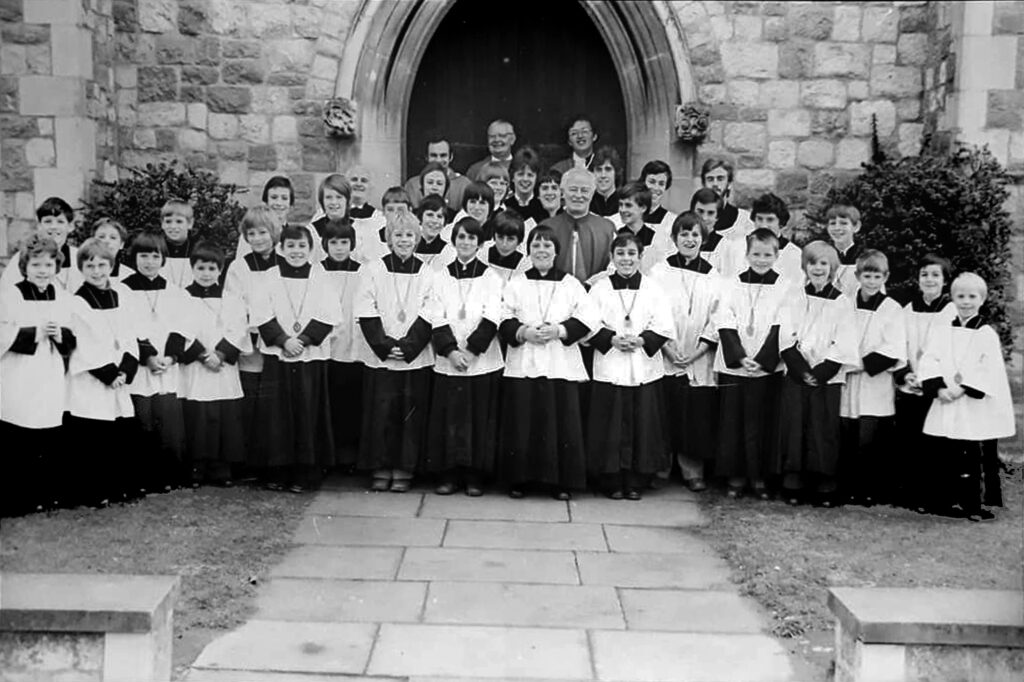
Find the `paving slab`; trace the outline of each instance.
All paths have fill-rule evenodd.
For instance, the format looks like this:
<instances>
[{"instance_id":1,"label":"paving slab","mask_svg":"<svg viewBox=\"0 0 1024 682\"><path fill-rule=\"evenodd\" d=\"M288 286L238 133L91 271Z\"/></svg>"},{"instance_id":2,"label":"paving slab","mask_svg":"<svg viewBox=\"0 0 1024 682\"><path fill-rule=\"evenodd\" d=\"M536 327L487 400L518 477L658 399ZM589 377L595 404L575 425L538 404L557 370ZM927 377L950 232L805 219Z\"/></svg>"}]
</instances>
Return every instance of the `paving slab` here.
<instances>
[{"instance_id":1,"label":"paving slab","mask_svg":"<svg viewBox=\"0 0 1024 682\"><path fill-rule=\"evenodd\" d=\"M578 585L579 578L574 555L569 551L556 551L444 548L410 548L406 550L398 574L398 580L510 582Z\"/></svg>"},{"instance_id":2,"label":"paving slab","mask_svg":"<svg viewBox=\"0 0 1024 682\"><path fill-rule=\"evenodd\" d=\"M734 589L729 582L730 569L724 561L714 556L695 554L676 554L638 553L634 554L590 552L576 552L582 585L606 585L631 588L722 589Z\"/></svg>"},{"instance_id":3,"label":"paving slab","mask_svg":"<svg viewBox=\"0 0 1024 682\"><path fill-rule=\"evenodd\" d=\"M420 516L424 518L464 519L473 520L501 520L551 522L569 522L567 502L540 498L512 499L505 496L494 495L472 498L459 494L448 496L426 495Z\"/></svg>"},{"instance_id":4,"label":"paving slab","mask_svg":"<svg viewBox=\"0 0 1024 682\"><path fill-rule=\"evenodd\" d=\"M444 547L467 547L521 549L582 550L606 550L607 546L601 526L593 524L560 524L529 522L452 520L444 541Z\"/></svg>"},{"instance_id":5,"label":"paving slab","mask_svg":"<svg viewBox=\"0 0 1024 682\"><path fill-rule=\"evenodd\" d=\"M307 516L302 519L298 528L293 537L293 543L304 544L374 546L439 546L444 532L445 521L437 519L336 517L320 516Z\"/></svg>"},{"instance_id":6,"label":"paving slab","mask_svg":"<svg viewBox=\"0 0 1024 682\"><path fill-rule=\"evenodd\" d=\"M697 590L648 590L622 589L619 594L629 630L694 632L707 633L761 633L763 621L751 601L733 592L724 592Z\"/></svg>"},{"instance_id":7,"label":"paving slab","mask_svg":"<svg viewBox=\"0 0 1024 682\"><path fill-rule=\"evenodd\" d=\"M553 627L560 628L608 629L624 629L625 625L616 592L612 587L587 586L506 584L500 583L435 582L429 586L423 621L430 623Z\"/></svg>"},{"instance_id":8,"label":"paving slab","mask_svg":"<svg viewBox=\"0 0 1024 682\"><path fill-rule=\"evenodd\" d=\"M195 662L194 667L287 672L331 673L362 673L366 665L378 626L370 624L341 624L250 620L235 631L219 638L206 647Z\"/></svg>"},{"instance_id":9,"label":"paving slab","mask_svg":"<svg viewBox=\"0 0 1024 682\"><path fill-rule=\"evenodd\" d=\"M706 519L697 505L693 502L646 498L638 501L620 500L613 500L602 498L585 498L574 500L569 503L573 523L593 523L642 526L688 527L706 523Z\"/></svg>"},{"instance_id":10,"label":"paving slab","mask_svg":"<svg viewBox=\"0 0 1024 682\"><path fill-rule=\"evenodd\" d=\"M257 596L257 619L268 620L323 622L418 622L426 592L426 583L281 578L272 580L260 590Z\"/></svg>"},{"instance_id":11,"label":"paving slab","mask_svg":"<svg viewBox=\"0 0 1024 682\"><path fill-rule=\"evenodd\" d=\"M712 634L596 631L591 634L597 678L604 682L792 682L795 678L786 651L769 636L749 634Z\"/></svg>"},{"instance_id":12,"label":"paving slab","mask_svg":"<svg viewBox=\"0 0 1024 682\"><path fill-rule=\"evenodd\" d=\"M395 495L362 491L321 491L316 496L307 509L305 514L312 515L406 518L415 517L423 501L423 494L411 494Z\"/></svg>"},{"instance_id":13,"label":"paving slab","mask_svg":"<svg viewBox=\"0 0 1024 682\"><path fill-rule=\"evenodd\" d=\"M337 547L318 545L308 545L294 548L287 553L282 561L271 569L269 574L272 578L279 577L348 579L367 580L391 580L395 578L404 550L399 547Z\"/></svg>"},{"instance_id":14,"label":"paving slab","mask_svg":"<svg viewBox=\"0 0 1024 682\"><path fill-rule=\"evenodd\" d=\"M604 528L610 550L614 552L635 553L635 552L703 554L714 557L714 552L706 542L694 534L685 530L673 528L643 527L606 524Z\"/></svg>"},{"instance_id":15,"label":"paving slab","mask_svg":"<svg viewBox=\"0 0 1024 682\"><path fill-rule=\"evenodd\" d=\"M406 682L406 678L388 677L366 677L358 675L310 674L304 674L298 675L293 672L265 672L238 670L202 670L194 669L184 677L184 682Z\"/></svg>"},{"instance_id":16,"label":"paving slab","mask_svg":"<svg viewBox=\"0 0 1024 682\"><path fill-rule=\"evenodd\" d=\"M385 625L381 627L367 672L371 675L394 675L447 676L479 679L508 678L587 680L593 679L586 635L583 631L535 628L512 628L430 625Z\"/></svg>"}]
</instances>

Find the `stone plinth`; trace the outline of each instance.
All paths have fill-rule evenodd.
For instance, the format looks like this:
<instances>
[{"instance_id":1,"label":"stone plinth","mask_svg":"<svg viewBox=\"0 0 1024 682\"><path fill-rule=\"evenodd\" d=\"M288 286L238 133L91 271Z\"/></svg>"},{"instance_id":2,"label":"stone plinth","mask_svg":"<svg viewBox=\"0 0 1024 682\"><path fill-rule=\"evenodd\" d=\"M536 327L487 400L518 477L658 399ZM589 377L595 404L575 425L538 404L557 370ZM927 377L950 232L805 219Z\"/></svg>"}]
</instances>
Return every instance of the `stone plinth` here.
<instances>
[{"instance_id":1,"label":"stone plinth","mask_svg":"<svg viewBox=\"0 0 1024 682\"><path fill-rule=\"evenodd\" d=\"M953 682L1008 682L1024 678L1024 593L1012 591L882 588L835 588L830 591L828 604L836 619L836 682Z\"/></svg>"},{"instance_id":2,"label":"stone plinth","mask_svg":"<svg viewBox=\"0 0 1024 682\"><path fill-rule=\"evenodd\" d=\"M173 608L179 587L179 578L171 576L85 575L81 574L0 574L0 669L35 680L86 679L102 682L159 682L170 680Z\"/></svg>"}]
</instances>

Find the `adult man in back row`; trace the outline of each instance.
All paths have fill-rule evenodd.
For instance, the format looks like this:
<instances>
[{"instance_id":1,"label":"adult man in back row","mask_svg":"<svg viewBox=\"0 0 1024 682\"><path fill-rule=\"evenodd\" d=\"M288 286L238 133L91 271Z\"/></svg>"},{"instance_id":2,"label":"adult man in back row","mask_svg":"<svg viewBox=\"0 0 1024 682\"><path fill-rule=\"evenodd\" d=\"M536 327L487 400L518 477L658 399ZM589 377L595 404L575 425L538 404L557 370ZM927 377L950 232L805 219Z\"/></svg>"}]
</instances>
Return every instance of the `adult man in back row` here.
<instances>
[{"instance_id":1,"label":"adult man in back row","mask_svg":"<svg viewBox=\"0 0 1024 682\"><path fill-rule=\"evenodd\" d=\"M445 198L448 206L456 212L462 208L463 193L472 182L466 177L449 167L454 156L449 142L443 135L435 134L428 138L426 159L428 163L436 162L443 167L448 178L448 190ZM414 206L418 206L423 196L419 173L409 178L405 183L404 188L412 200Z\"/></svg>"},{"instance_id":2,"label":"adult man in back row","mask_svg":"<svg viewBox=\"0 0 1024 682\"><path fill-rule=\"evenodd\" d=\"M597 133L591 121L586 116L577 116L571 120L568 130L568 142L572 150L571 156L552 165L551 170L563 174L571 168L581 168L586 170L593 171L594 145L598 138Z\"/></svg>"},{"instance_id":3,"label":"adult man in back row","mask_svg":"<svg viewBox=\"0 0 1024 682\"><path fill-rule=\"evenodd\" d=\"M512 148L516 140L515 130L511 123L502 119L496 119L490 123L487 129L487 135L489 156L474 163L467 169L466 175L472 182L480 182L480 173L486 164L491 163L500 165L508 172L512 159Z\"/></svg>"},{"instance_id":4,"label":"adult man in back row","mask_svg":"<svg viewBox=\"0 0 1024 682\"><path fill-rule=\"evenodd\" d=\"M542 222L553 228L561 244L555 264L557 268L574 276L588 286L594 276L605 272L609 265L611 244L616 235L612 221L590 212L590 203L596 187L596 178L590 171L578 168L571 168L561 177L561 186L565 207L565 211Z\"/></svg>"}]
</instances>

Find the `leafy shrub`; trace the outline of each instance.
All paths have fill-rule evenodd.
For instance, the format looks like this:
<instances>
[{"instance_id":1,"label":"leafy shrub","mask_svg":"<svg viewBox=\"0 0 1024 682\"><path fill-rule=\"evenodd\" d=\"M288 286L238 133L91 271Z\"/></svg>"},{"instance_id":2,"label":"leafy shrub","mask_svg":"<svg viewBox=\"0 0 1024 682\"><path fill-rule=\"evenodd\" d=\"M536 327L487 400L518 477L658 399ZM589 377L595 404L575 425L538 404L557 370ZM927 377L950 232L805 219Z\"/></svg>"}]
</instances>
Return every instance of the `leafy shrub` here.
<instances>
[{"instance_id":1,"label":"leafy shrub","mask_svg":"<svg viewBox=\"0 0 1024 682\"><path fill-rule=\"evenodd\" d=\"M983 311L999 334L1005 350L1012 346L1012 332L1007 313L1009 276L1011 217L1003 207L1009 195L1006 186L1012 179L987 149L961 148L945 155L910 157L894 160L878 158L866 165L863 173L846 184L832 187L822 203L808 213L811 219L823 226L825 209L836 202L857 206L863 217L857 240L870 248L878 249L888 257L890 269L887 291L898 301L905 302L917 291L917 262L930 251L951 260L954 274L969 271L977 273L988 283L989 295Z\"/></svg>"},{"instance_id":2,"label":"leafy shrub","mask_svg":"<svg viewBox=\"0 0 1024 682\"><path fill-rule=\"evenodd\" d=\"M203 240L218 244L228 254L233 254L237 243L237 228L245 210L235 199L235 195L246 190L235 185L220 183L216 175L208 171L172 163L148 164L143 168L129 169L130 176L114 182L94 180L91 200L85 202L84 221L76 230L75 237L80 241L91 234L95 222L102 218L108 218L118 221L126 228L130 241L133 236L144 231L160 233L160 209L171 197L184 200L193 205L194 223L190 234L196 241Z\"/></svg>"}]
</instances>

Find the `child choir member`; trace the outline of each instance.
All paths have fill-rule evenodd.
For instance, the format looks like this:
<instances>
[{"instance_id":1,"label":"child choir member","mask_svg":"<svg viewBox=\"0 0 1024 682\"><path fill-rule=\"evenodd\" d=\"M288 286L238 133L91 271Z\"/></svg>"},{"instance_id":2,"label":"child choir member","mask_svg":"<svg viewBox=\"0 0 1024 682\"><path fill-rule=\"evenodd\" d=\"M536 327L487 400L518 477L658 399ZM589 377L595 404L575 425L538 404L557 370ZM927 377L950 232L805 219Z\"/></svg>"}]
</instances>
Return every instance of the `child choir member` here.
<instances>
[{"instance_id":1,"label":"child choir member","mask_svg":"<svg viewBox=\"0 0 1024 682\"><path fill-rule=\"evenodd\" d=\"M992 512L981 507L993 491L982 492L982 476L985 443L1013 436L1015 432L1014 408L998 336L979 311L987 296L987 284L975 273L962 273L953 282L950 290L957 313L953 321L940 324L932 333L920 361L919 370L922 385L927 394L935 396L924 423L924 434L935 437L948 479L938 483L946 494L943 506L932 509L941 513L960 515L974 521L994 518ZM985 485L992 485L986 476Z\"/></svg>"},{"instance_id":2,"label":"child choir member","mask_svg":"<svg viewBox=\"0 0 1024 682\"><path fill-rule=\"evenodd\" d=\"M382 196L382 204L383 212L378 212L380 219L366 220L353 220L353 226L357 234L358 247L354 257L361 263L369 263L379 259L390 252L387 236L388 226L400 215L411 215L414 211L412 200L404 189L396 186L386 190Z\"/></svg>"},{"instance_id":3,"label":"child choir member","mask_svg":"<svg viewBox=\"0 0 1024 682\"><path fill-rule=\"evenodd\" d=\"M756 496L768 500L767 482L776 449L780 360L779 355L779 329L790 285L773 267L778 259L779 241L774 231L756 228L746 239L749 268L727 282L717 314L719 345L714 367L719 374L720 408L719 453L715 471L728 478L729 497L737 497L748 484Z\"/></svg>"},{"instance_id":4,"label":"child choir member","mask_svg":"<svg viewBox=\"0 0 1024 682\"><path fill-rule=\"evenodd\" d=\"M24 513L50 506L62 492L44 484L46 480L53 480L54 467L64 463L54 461L65 448L60 437L66 398L65 361L74 348L76 340L72 328L72 297L54 282L63 257L60 246L48 236L33 234L18 253L17 265L6 270L17 270L23 279L0 291L0 382L0 429L5 446L4 471L0 485L0 510L5 516Z\"/></svg>"},{"instance_id":5,"label":"child choir member","mask_svg":"<svg viewBox=\"0 0 1024 682\"><path fill-rule=\"evenodd\" d=\"M604 145L594 153L591 169L595 176L596 184L595 192L591 202L591 211L597 215L610 218L618 213L618 198L617 189L620 185L619 179L623 174L623 167L621 159L615 147Z\"/></svg>"},{"instance_id":6,"label":"child choir member","mask_svg":"<svg viewBox=\"0 0 1024 682\"><path fill-rule=\"evenodd\" d=\"M780 457L783 489L787 502L794 505L806 500L825 506L835 505L840 441L840 399L846 369L857 364L856 340L853 334L853 321L848 300L834 285L839 263L835 248L822 241L814 241L804 247L802 255L803 268L808 282L790 302L780 333L781 356L785 364L785 374L780 397Z\"/></svg>"},{"instance_id":7,"label":"child choir member","mask_svg":"<svg viewBox=\"0 0 1024 682\"><path fill-rule=\"evenodd\" d=\"M490 186L481 182L474 182L467 187L463 195L462 209L454 216L454 223L465 217L472 217L483 226L487 224L495 209L496 204L494 192ZM484 232L489 240L490 235Z\"/></svg>"},{"instance_id":8,"label":"child choir member","mask_svg":"<svg viewBox=\"0 0 1024 682\"><path fill-rule=\"evenodd\" d=\"M319 187L317 197L321 215L312 221L311 225L314 231L323 238L323 231L328 221L348 218L351 195L351 187L343 175L336 173L332 173L324 178Z\"/></svg>"},{"instance_id":9,"label":"child choir member","mask_svg":"<svg viewBox=\"0 0 1024 682\"><path fill-rule=\"evenodd\" d=\"M893 374L906 364L907 343L902 308L882 290L889 273L888 259L877 250L865 250L857 260L856 273L859 286L852 304L855 318L854 331L857 343L857 361L847 376L841 394L841 474L850 501L856 504L870 505L891 489L891 477L883 473L892 466L888 445L894 412L894 387Z\"/></svg>"},{"instance_id":10,"label":"child choir member","mask_svg":"<svg viewBox=\"0 0 1024 682\"><path fill-rule=\"evenodd\" d=\"M323 247L328 256L320 264L325 272L330 294L339 306L339 320L330 339L330 356L328 364L328 394L330 399L335 449L335 462L349 469L355 464L363 416L362 399L363 363L369 350L361 333L357 328L354 309L355 297L359 284L361 265L351 257L357 243L356 232L347 218L334 218L322 226Z\"/></svg>"},{"instance_id":11,"label":"child choir member","mask_svg":"<svg viewBox=\"0 0 1024 682\"><path fill-rule=\"evenodd\" d=\"M505 289L502 306L501 336L508 344L504 375L499 447L500 477L510 488L510 497L521 498L528 483L537 483L550 487L556 499L570 499L570 490L582 488L586 481L586 460L578 385L589 380L578 345L598 325L596 313L580 281L555 266L555 260L562 247L553 229L543 223L529 234L528 249L532 265L523 275L514 276Z\"/></svg>"},{"instance_id":12,"label":"child choir member","mask_svg":"<svg viewBox=\"0 0 1024 682\"><path fill-rule=\"evenodd\" d=\"M541 218L534 222L537 224L544 222L560 213L563 209L563 205L561 189L561 174L550 170L538 176L537 185L537 191L538 199L544 211ZM526 224L527 238L533 226L527 219Z\"/></svg>"},{"instance_id":13,"label":"child choir member","mask_svg":"<svg viewBox=\"0 0 1024 682\"><path fill-rule=\"evenodd\" d=\"M491 222L493 232L491 241L485 242L478 253L478 259L492 269L501 279L503 289L515 274L521 274L531 267L530 259L524 255L522 248L525 230L524 219L514 209L496 213Z\"/></svg>"},{"instance_id":14,"label":"child choir member","mask_svg":"<svg viewBox=\"0 0 1024 682\"><path fill-rule=\"evenodd\" d=\"M665 161L655 160L645 164L641 170L639 182L647 186L651 195L651 208L645 212L643 219L644 223L653 228L658 235L665 240L670 241L671 227L677 215L666 209L663 203L672 184L672 173L671 168Z\"/></svg>"},{"instance_id":15,"label":"child choir member","mask_svg":"<svg viewBox=\"0 0 1024 682\"><path fill-rule=\"evenodd\" d=\"M306 226L286 225L281 232L283 259L257 290L251 305L250 321L259 329L261 351L264 361L260 403L256 406L259 434L268 456L264 477L267 487L300 493L318 483L321 471L333 464L334 451L330 404L327 386L327 360L330 355L330 345L327 340L339 318L339 305L333 298L323 270L310 262L312 235Z\"/></svg>"},{"instance_id":16,"label":"child choir member","mask_svg":"<svg viewBox=\"0 0 1024 682\"><path fill-rule=\"evenodd\" d=\"M161 210L161 228L167 250L165 261L160 274L169 283L179 288L185 288L191 281L192 268L189 257L195 243L189 234L194 226L194 214L192 206L184 201L176 199L166 201Z\"/></svg>"},{"instance_id":17,"label":"child choir member","mask_svg":"<svg viewBox=\"0 0 1024 682\"><path fill-rule=\"evenodd\" d=\"M165 263L167 251L164 236L142 232L133 238L129 261L136 273L124 279L122 284L130 293L125 302L130 308L138 341L140 367L129 387L137 419L148 443L145 450L148 461L141 466L145 488L150 491L167 490L190 477L184 469L186 450L183 412L179 392L181 384L179 362L194 341L189 335L190 326L185 309L185 292L160 275Z\"/></svg>"},{"instance_id":18,"label":"child choir member","mask_svg":"<svg viewBox=\"0 0 1024 682\"><path fill-rule=\"evenodd\" d=\"M482 167L479 173L479 181L489 187L493 193L493 204L491 213L506 209L505 205L508 198L510 182L509 171L505 166L499 163L489 162ZM480 223L484 224L485 220Z\"/></svg>"},{"instance_id":19,"label":"child choir member","mask_svg":"<svg viewBox=\"0 0 1024 682\"><path fill-rule=\"evenodd\" d=\"M512 184L512 191L506 202L506 209L511 209L521 216L524 221L532 221L531 227L541 221L548 216L537 196L537 180L541 173L540 160L536 152L530 147L523 147L514 154L509 168Z\"/></svg>"},{"instance_id":20,"label":"child choir member","mask_svg":"<svg viewBox=\"0 0 1024 682\"><path fill-rule=\"evenodd\" d=\"M53 279L53 285L72 295L83 282L81 274L77 269L76 247L68 243L67 238L73 227L74 213L69 204L58 197L49 197L40 204L36 211L37 225L36 233L49 238L55 242L62 255L57 265L57 271ZM23 280L17 267L6 267L0 277L0 288L9 288ZM20 261L20 252L11 259L11 265Z\"/></svg>"},{"instance_id":21,"label":"child choir member","mask_svg":"<svg viewBox=\"0 0 1024 682\"><path fill-rule=\"evenodd\" d=\"M673 222L672 233L677 251L652 269L651 276L660 285L673 319L673 334L662 349L666 377L663 381L665 398L665 431L668 438L668 451L674 454L685 482L694 491L706 490L705 471L714 461L716 448L719 400L713 363L718 339L713 316L719 304L721 276L705 258L702 246L714 222L704 222L695 212L684 212Z\"/></svg>"},{"instance_id":22,"label":"child choir member","mask_svg":"<svg viewBox=\"0 0 1024 682\"><path fill-rule=\"evenodd\" d=\"M65 476L70 485L65 488L68 494L61 501L66 504L83 503L98 506L133 495L138 492L137 469L130 460L139 455L134 406L128 388L138 370L139 347L132 325L131 311L125 304L126 291L112 282L111 275L116 253L97 237L85 241L78 250L78 266L85 279L73 298L73 323L78 344L69 361L66 428L69 442L103 443L88 460L79 457L67 458Z\"/></svg>"},{"instance_id":23,"label":"child choir member","mask_svg":"<svg viewBox=\"0 0 1024 682\"><path fill-rule=\"evenodd\" d=\"M496 448L499 383L503 362L496 336L501 314L502 279L494 271L475 257L484 236L482 227L475 219L467 217L457 222L452 235L457 257L435 280L431 305L432 338L435 357L433 394L423 469L440 474L440 482L434 491L442 495L452 494L462 485L469 496L482 496L482 480L493 472Z\"/></svg>"},{"instance_id":24,"label":"child choir member","mask_svg":"<svg viewBox=\"0 0 1024 682\"><path fill-rule=\"evenodd\" d=\"M237 363L242 352L252 350L245 307L241 297L231 292L225 292L221 281L224 259L223 252L215 245L200 243L191 251L192 281L185 289L187 296L185 307L196 341L182 358L182 395L187 441L187 458L200 480L220 485L232 485L233 472L244 462L244 442L242 412L243 393Z\"/></svg>"},{"instance_id":25,"label":"child choir member","mask_svg":"<svg viewBox=\"0 0 1024 682\"><path fill-rule=\"evenodd\" d=\"M108 277L114 282L119 282L134 273L133 269L121 262L121 252L127 240L127 232L123 225L119 222L104 218L98 221L93 231L93 237L97 239L109 249L113 255L113 265Z\"/></svg>"},{"instance_id":26,"label":"child choir member","mask_svg":"<svg viewBox=\"0 0 1024 682\"><path fill-rule=\"evenodd\" d=\"M709 227L717 224L718 217L725 206L720 195L712 189L702 187L691 197L690 210L696 214L705 225L709 226L707 237L701 243L701 256L709 262L721 276L730 279L736 276L746 268L746 232L739 227L734 226L721 231L714 230Z\"/></svg>"},{"instance_id":27,"label":"child choir member","mask_svg":"<svg viewBox=\"0 0 1024 682\"><path fill-rule=\"evenodd\" d=\"M609 277L596 282L589 295L600 321L599 328L588 342L595 348L590 412L588 416L587 441L589 473L599 479L606 495L613 499L639 500L651 476L669 465L663 434L660 379L665 375L661 348L675 333L672 315L664 303L665 294L654 280L642 274L640 268L644 246L638 236L632 232L618 235L611 244L611 257L614 271Z\"/></svg>"},{"instance_id":28,"label":"child choir member","mask_svg":"<svg viewBox=\"0 0 1024 682\"><path fill-rule=\"evenodd\" d=\"M415 212L421 223L421 237L416 247L415 256L421 260L436 272L443 272L448 265L455 260L456 252L451 242L452 227L447 225L445 220L447 208L442 197L432 194L427 194L421 201Z\"/></svg>"},{"instance_id":29,"label":"child choir member","mask_svg":"<svg viewBox=\"0 0 1024 682\"><path fill-rule=\"evenodd\" d=\"M429 346L432 330L428 304L432 295L433 271L413 255L420 232L418 221L411 213L397 212L388 218L386 237L390 252L362 266L354 313L372 353L367 355L364 373L364 410L358 462L358 468L373 471L372 491L406 492L410 489L413 475L419 462L429 408L433 353Z\"/></svg>"},{"instance_id":30,"label":"child choir member","mask_svg":"<svg viewBox=\"0 0 1024 682\"><path fill-rule=\"evenodd\" d=\"M647 275L655 263L660 263L671 249L671 234L661 234L653 227L645 223L644 216L651 210L651 193L647 186L639 182L631 182L619 188L616 193L618 200L618 213L610 219L618 235L633 234L641 245L643 254L640 270ZM614 263L609 263L609 271L614 271Z\"/></svg>"},{"instance_id":31,"label":"child choir member","mask_svg":"<svg viewBox=\"0 0 1024 682\"><path fill-rule=\"evenodd\" d=\"M837 204L829 207L826 213L827 229L832 244L836 249L839 255L840 265L839 273L837 277L837 286L846 295L853 296L857 290L856 263L863 249L855 240L855 235L859 232L861 224L860 212L856 207L843 204Z\"/></svg>"},{"instance_id":32,"label":"child choir member","mask_svg":"<svg viewBox=\"0 0 1024 682\"><path fill-rule=\"evenodd\" d=\"M778 255L774 268L787 282L791 287L800 287L803 283L802 254L801 249L782 234L784 228L788 224L790 217L789 211L782 199L771 193L766 193L754 200L750 213L750 218L756 228L767 229L774 233L777 237L779 246Z\"/></svg>"}]
</instances>

